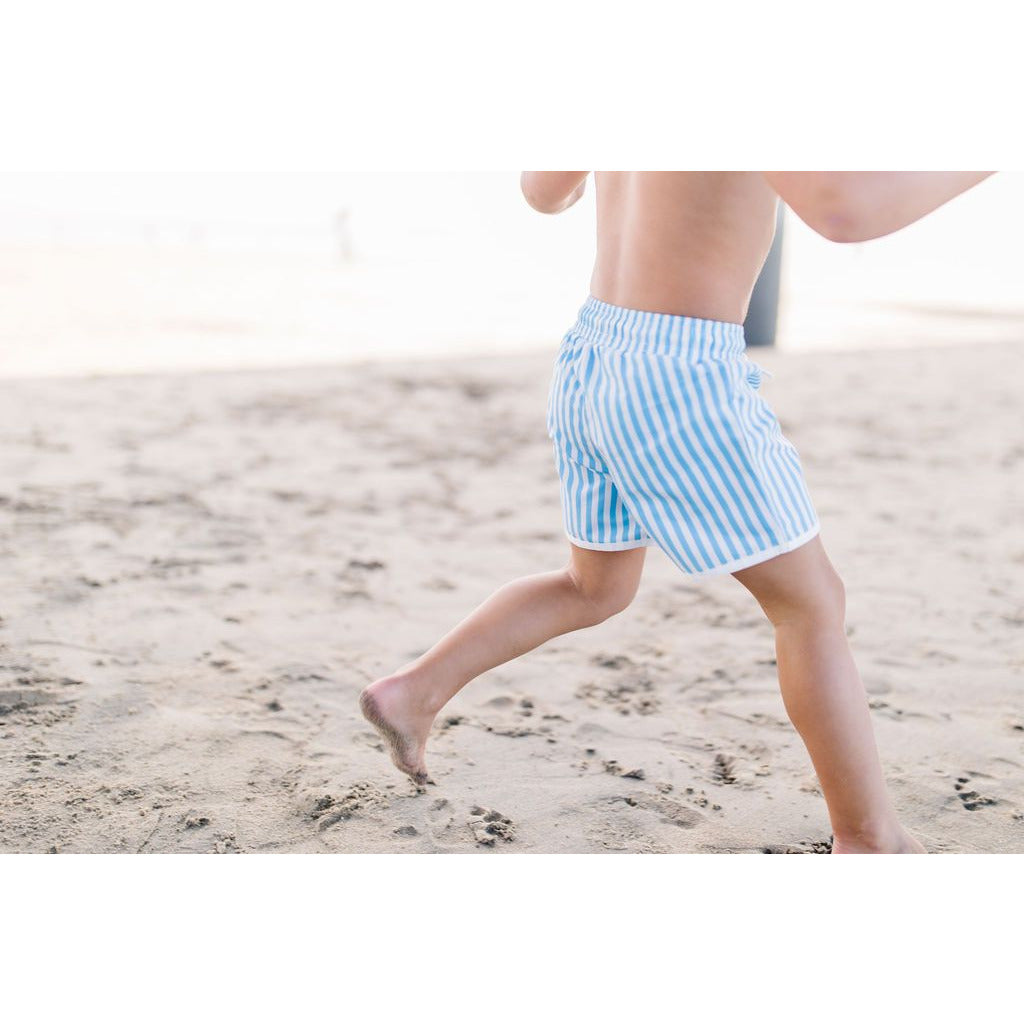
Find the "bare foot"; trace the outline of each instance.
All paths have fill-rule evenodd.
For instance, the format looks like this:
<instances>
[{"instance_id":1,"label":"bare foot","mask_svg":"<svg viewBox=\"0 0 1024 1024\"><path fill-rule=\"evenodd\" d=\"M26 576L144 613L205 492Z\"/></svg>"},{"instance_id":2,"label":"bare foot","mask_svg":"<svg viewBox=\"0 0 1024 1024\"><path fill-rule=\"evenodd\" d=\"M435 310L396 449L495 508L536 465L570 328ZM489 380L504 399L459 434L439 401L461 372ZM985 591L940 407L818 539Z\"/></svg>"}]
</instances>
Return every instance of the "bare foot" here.
<instances>
[{"instance_id":1,"label":"bare foot","mask_svg":"<svg viewBox=\"0 0 1024 1024\"><path fill-rule=\"evenodd\" d=\"M924 854L928 852L921 843L901 827L895 834L884 838L860 836L854 839L843 840L833 837L832 854Z\"/></svg>"},{"instance_id":2,"label":"bare foot","mask_svg":"<svg viewBox=\"0 0 1024 1024\"><path fill-rule=\"evenodd\" d=\"M393 763L403 772L410 776L417 785L434 784L427 772L424 759L426 742L437 711L425 706L415 683L415 676L396 674L378 679L363 689L359 697L360 709L367 720L378 732L384 740Z\"/></svg>"}]
</instances>

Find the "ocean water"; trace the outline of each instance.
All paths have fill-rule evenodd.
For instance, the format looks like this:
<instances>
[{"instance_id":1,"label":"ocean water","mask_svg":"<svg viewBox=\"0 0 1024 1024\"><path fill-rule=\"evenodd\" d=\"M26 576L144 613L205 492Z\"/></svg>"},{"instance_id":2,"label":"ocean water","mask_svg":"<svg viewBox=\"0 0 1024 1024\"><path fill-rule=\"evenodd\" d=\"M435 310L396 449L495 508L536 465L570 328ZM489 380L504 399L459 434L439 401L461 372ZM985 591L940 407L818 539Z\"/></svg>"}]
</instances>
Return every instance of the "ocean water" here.
<instances>
[{"instance_id":1,"label":"ocean water","mask_svg":"<svg viewBox=\"0 0 1024 1024\"><path fill-rule=\"evenodd\" d=\"M518 192L518 172L482 173L98 175L0 175L0 376L52 375L243 368L471 353L553 350L586 295L594 249L593 195L557 218L535 214ZM1024 314L1020 285L1024 263L1016 225L1024 208L1024 174L1001 174L897 235L850 247L828 243L789 213L785 231L778 345L787 350L968 343L1021 336Z\"/></svg>"}]
</instances>

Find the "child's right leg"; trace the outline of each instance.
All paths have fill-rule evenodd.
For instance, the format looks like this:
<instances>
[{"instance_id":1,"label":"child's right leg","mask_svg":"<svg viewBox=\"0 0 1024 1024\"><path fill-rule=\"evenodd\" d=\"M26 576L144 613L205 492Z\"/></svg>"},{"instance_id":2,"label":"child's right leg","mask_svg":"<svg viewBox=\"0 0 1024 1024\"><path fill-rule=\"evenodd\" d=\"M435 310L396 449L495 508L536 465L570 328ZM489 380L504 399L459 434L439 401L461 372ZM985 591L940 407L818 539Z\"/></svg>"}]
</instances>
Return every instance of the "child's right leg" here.
<instances>
[{"instance_id":1,"label":"child's right leg","mask_svg":"<svg viewBox=\"0 0 1024 1024\"><path fill-rule=\"evenodd\" d=\"M478 675L541 645L552 637L599 623L630 605L640 581L646 549L642 547L616 551L596 551L572 545L569 563L562 569L524 577L508 582L425 653L392 674L376 680L359 694L362 712L384 737L394 764L420 783L428 781L424 760L425 744L435 717L452 696Z\"/></svg>"}]
</instances>

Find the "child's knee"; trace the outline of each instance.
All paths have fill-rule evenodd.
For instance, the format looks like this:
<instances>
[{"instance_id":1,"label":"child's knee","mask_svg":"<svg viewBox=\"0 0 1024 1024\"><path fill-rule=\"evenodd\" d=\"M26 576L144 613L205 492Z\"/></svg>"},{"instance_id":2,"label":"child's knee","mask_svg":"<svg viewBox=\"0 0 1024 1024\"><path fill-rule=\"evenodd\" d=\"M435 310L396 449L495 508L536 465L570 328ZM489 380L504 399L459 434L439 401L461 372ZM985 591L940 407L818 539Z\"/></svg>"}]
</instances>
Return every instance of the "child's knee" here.
<instances>
[{"instance_id":1,"label":"child's knee","mask_svg":"<svg viewBox=\"0 0 1024 1024\"><path fill-rule=\"evenodd\" d=\"M577 598L581 603L584 615L589 624L597 624L625 610L631 603L638 589L639 578L624 575L596 578L585 576L571 563L565 569L566 576Z\"/></svg>"}]
</instances>

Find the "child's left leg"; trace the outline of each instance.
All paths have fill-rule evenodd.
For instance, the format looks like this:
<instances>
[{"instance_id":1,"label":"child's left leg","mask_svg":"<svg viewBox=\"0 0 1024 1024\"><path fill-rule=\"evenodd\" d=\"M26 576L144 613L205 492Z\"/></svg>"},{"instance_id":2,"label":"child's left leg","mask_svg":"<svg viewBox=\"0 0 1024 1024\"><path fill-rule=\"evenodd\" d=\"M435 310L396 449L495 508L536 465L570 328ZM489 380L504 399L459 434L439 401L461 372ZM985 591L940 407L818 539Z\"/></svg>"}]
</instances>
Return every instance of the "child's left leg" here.
<instances>
[{"instance_id":1,"label":"child's left leg","mask_svg":"<svg viewBox=\"0 0 1024 1024\"><path fill-rule=\"evenodd\" d=\"M924 853L924 848L901 826L886 787L874 737L866 695L848 644L845 629L845 593L843 584L827 556L819 536L795 550L732 574L753 594L774 626L779 681L786 710L808 749L822 787L833 827L833 853L868 852L893 853Z\"/></svg>"},{"instance_id":2,"label":"child's left leg","mask_svg":"<svg viewBox=\"0 0 1024 1024\"><path fill-rule=\"evenodd\" d=\"M646 548L641 547L617 551L595 551L571 545L570 561L563 569L523 577L507 583L420 657L368 685L359 696L363 713L385 739L394 764L420 784L428 780L423 757L431 725L441 708L466 684L484 672L536 648L554 636L598 624L627 607L635 595L641 577Z\"/></svg>"}]
</instances>

